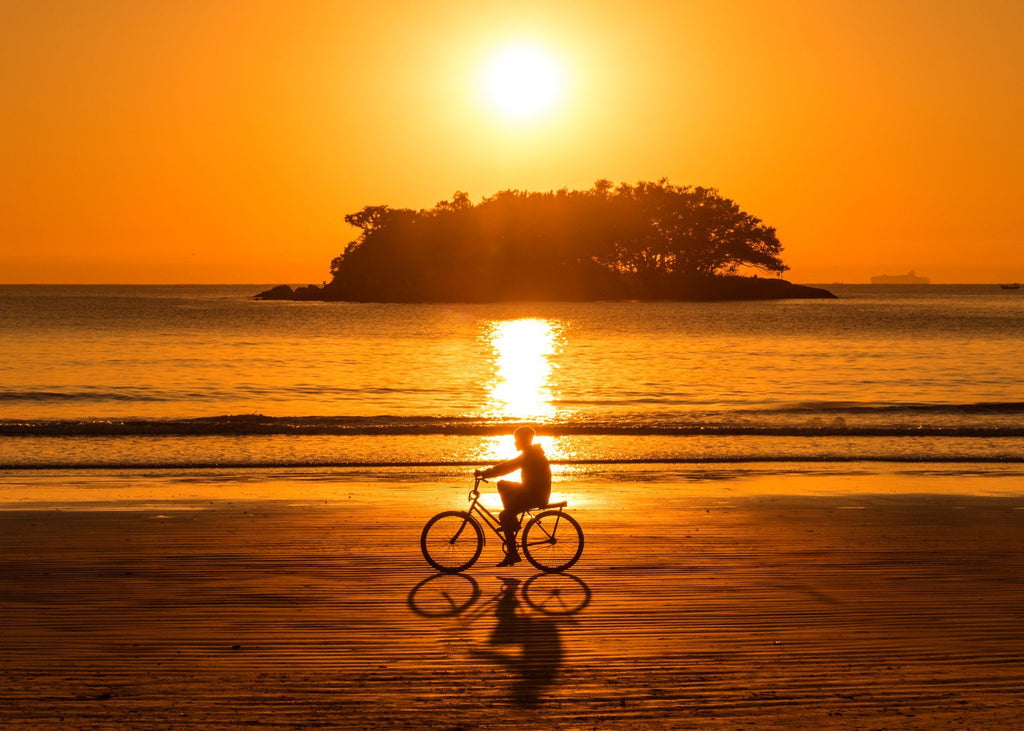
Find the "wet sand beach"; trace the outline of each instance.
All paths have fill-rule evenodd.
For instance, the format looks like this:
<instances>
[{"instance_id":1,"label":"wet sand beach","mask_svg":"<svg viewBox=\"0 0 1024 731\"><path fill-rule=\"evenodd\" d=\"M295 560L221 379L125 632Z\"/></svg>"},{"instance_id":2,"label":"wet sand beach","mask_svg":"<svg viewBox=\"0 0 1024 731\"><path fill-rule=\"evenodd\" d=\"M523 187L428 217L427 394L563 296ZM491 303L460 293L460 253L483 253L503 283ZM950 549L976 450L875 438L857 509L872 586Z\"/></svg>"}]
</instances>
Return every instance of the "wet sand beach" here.
<instances>
[{"instance_id":1,"label":"wet sand beach","mask_svg":"<svg viewBox=\"0 0 1024 731\"><path fill-rule=\"evenodd\" d=\"M588 538L583 557L570 576L538 575L528 564L497 570L500 549L490 539L478 564L461 577L436 576L419 555L418 532L430 514L465 504L463 484L407 474L392 481L352 477L334 482L251 476L239 482L204 476L168 480L143 474L105 476L73 503L56 500L60 476L6 474L0 535L0 726L6 729L71 728L702 728L1015 729L1024 725L1024 508L1020 478L888 473L877 468L844 477L776 474L737 480L725 472L690 480L652 480L641 485L581 478L564 491ZM241 500L213 499L231 487Z\"/></svg>"}]
</instances>

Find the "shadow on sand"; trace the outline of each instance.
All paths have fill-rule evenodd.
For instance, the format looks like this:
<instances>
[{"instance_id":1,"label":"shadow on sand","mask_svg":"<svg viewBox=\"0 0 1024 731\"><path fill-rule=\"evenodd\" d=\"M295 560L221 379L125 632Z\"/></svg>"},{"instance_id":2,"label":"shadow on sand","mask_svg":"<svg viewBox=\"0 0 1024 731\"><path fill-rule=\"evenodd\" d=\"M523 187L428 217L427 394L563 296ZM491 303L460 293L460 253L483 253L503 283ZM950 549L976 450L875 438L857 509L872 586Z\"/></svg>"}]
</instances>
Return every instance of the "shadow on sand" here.
<instances>
[{"instance_id":1,"label":"shadow on sand","mask_svg":"<svg viewBox=\"0 0 1024 731\"><path fill-rule=\"evenodd\" d=\"M564 660L564 653L559 623L584 609L590 603L590 588L580 578L567 574L537 574L523 582L515 578L502 577L500 586L489 600L479 604L481 593L478 583L471 577L462 575L436 574L417 584L407 596L410 609L424 618L456 617L462 630L484 617L495 618L496 622L484 647L470 646L469 656L490 662L508 670L514 676L511 702L524 707L539 705L542 694L553 682Z\"/></svg>"}]
</instances>

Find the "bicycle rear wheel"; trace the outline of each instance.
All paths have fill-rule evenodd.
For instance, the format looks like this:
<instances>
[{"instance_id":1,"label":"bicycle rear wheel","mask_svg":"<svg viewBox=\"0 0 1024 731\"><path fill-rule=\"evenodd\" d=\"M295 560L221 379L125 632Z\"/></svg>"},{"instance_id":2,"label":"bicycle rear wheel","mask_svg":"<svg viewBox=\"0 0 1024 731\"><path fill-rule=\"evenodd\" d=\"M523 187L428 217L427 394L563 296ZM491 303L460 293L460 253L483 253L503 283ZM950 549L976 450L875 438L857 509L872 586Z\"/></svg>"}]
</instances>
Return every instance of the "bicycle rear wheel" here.
<instances>
[{"instance_id":1,"label":"bicycle rear wheel","mask_svg":"<svg viewBox=\"0 0 1024 731\"><path fill-rule=\"evenodd\" d=\"M584 543L584 536L580 525L572 516L557 510L541 512L531 519L527 524L522 536L522 545L525 557L536 568L544 572L555 573L564 571L576 563L582 554Z\"/></svg>"},{"instance_id":2,"label":"bicycle rear wheel","mask_svg":"<svg viewBox=\"0 0 1024 731\"><path fill-rule=\"evenodd\" d=\"M478 522L466 511L445 511L431 518L424 527L420 539L421 550L426 561L435 569L444 573L457 573L467 569L475 563L481 554L484 543L483 532Z\"/></svg>"}]
</instances>

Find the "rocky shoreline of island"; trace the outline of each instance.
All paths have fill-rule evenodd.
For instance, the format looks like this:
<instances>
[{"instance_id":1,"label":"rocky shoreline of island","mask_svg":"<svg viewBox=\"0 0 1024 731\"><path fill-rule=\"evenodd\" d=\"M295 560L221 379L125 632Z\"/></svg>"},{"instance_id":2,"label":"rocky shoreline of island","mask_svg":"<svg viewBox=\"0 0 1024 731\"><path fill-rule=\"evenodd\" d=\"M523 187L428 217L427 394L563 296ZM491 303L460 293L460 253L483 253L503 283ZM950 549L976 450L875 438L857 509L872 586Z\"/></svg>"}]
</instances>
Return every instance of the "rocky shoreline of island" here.
<instances>
[{"instance_id":1,"label":"rocky shoreline of island","mask_svg":"<svg viewBox=\"0 0 1024 731\"><path fill-rule=\"evenodd\" d=\"M433 297L417 297L383 291L376 295L369 293L350 293L333 284L298 286L280 285L253 295L258 300L307 301L330 302L334 301L396 303L474 303L524 301L668 301L695 302L744 301L797 299L835 299L837 295L825 289L792 283L784 279L734 276L730 277L699 277L647 289L625 283L615 291L600 293L573 292L566 296L510 296L500 289L487 294L452 291L447 296Z\"/></svg>"}]
</instances>

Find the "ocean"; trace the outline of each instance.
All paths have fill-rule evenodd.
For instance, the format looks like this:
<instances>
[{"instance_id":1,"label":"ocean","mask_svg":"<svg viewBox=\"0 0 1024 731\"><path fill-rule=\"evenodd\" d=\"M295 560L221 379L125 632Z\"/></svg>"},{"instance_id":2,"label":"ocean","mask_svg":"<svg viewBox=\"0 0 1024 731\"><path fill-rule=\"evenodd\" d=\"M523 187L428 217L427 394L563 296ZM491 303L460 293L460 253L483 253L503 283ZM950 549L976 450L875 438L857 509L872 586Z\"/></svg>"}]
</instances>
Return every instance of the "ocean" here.
<instances>
[{"instance_id":1,"label":"ocean","mask_svg":"<svg viewBox=\"0 0 1024 731\"><path fill-rule=\"evenodd\" d=\"M458 470L512 456L511 431L520 424L534 424L550 457L566 469L576 466L727 464L892 462L1005 465L1016 470L1024 461L1024 385L1019 362L1024 348L1024 295L992 285L944 286L826 285L839 299L728 303L621 302L431 305L271 302L251 298L267 285L195 286L7 286L0 286L0 470L287 468L413 466Z\"/></svg>"}]
</instances>

